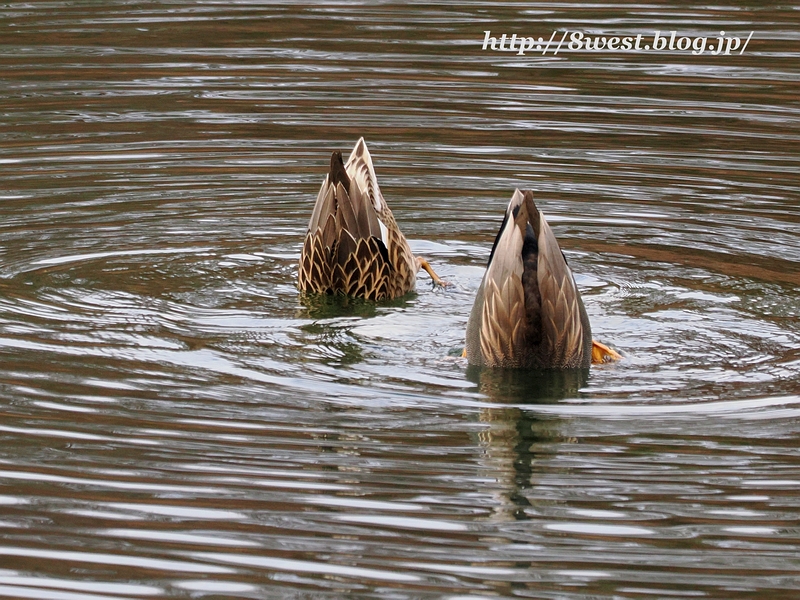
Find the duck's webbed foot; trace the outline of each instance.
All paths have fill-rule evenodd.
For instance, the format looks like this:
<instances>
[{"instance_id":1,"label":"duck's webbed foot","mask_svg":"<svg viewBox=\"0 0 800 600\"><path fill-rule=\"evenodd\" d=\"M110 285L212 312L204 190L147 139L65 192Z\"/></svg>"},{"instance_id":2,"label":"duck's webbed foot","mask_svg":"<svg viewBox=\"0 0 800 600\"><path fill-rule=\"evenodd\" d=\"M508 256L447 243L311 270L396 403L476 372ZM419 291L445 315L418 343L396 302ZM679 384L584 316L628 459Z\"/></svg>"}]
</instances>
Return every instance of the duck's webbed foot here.
<instances>
[{"instance_id":1,"label":"duck's webbed foot","mask_svg":"<svg viewBox=\"0 0 800 600\"><path fill-rule=\"evenodd\" d=\"M623 355L621 355L610 347L595 340L592 340L592 364L600 364L614 362L621 359Z\"/></svg>"},{"instance_id":2,"label":"duck's webbed foot","mask_svg":"<svg viewBox=\"0 0 800 600\"><path fill-rule=\"evenodd\" d=\"M447 287L451 284L439 278L432 268L427 260L421 257L417 256L416 259L419 268L423 269L429 274L432 279L435 286Z\"/></svg>"}]
</instances>

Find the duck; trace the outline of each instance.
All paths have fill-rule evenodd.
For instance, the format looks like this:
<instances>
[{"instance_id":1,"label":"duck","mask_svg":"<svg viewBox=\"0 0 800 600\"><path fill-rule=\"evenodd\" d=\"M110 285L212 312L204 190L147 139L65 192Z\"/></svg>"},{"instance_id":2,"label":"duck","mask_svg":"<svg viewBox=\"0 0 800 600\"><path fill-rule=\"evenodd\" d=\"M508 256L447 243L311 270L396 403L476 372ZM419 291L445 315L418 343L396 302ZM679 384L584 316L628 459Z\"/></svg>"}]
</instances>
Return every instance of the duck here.
<instances>
[{"instance_id":1,"label":"duck","mask_svg":"<svg viewBox=\"0 0 800 600\"><path fill-rule=\"evenodd\" d=\"M372 159L365 141L361 136L345 164L340 150L332 153L329 171L322 184L309 222L301 253L298 272L298 287L301 292L320 294L342 294L374 301L389 300L403 296L415 288L417 272L422 268L430 275L435 285L443 286L448 285L438 277L426 259L413 254L390 209L379 187Z\"/></svg>"},{"instance_id":2,"label":"duck","mask_svg":"<svg viewBox=\"0 0 800 600\"><path fill-rule=\"evenodd\" d=\"M556 238L542 213L535 205L532 191L516 189L507 207L468 320L464 353L469 364L486 367L538 369L587 369L592 364L616 361L622 356L608 346L592 339L590 322L574 278Z\"/></svg>"}]
</instances>

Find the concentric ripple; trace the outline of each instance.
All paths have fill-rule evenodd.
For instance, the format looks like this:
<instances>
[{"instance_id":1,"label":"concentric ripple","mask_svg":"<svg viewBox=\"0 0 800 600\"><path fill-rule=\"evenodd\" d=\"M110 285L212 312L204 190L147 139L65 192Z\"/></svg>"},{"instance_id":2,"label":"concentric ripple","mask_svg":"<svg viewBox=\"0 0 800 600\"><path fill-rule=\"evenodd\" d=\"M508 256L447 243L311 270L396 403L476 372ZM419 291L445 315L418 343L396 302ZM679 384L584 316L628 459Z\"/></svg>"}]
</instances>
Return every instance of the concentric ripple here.
<instances>
[{"instance_id":1,"label":"concentric ripple","mask_svg":"<svg viewBox=\"0 0 800 600\"><path fill-rule=\"evenodd\" d=\"M800 382L800 165L796 10L732 5L669 9L646 6L467 2L410 3L86 2L53 1L0 6L4 37L0 115L0 597L63 600L120 598L678 598L794 598L798 589ZM515 187L532 188L574 271L597 338L621 350L624 361L578 373L476 372L460 358L466 321L506 204ZM442 291L420 275L415 294L381 305L339 298L301 298L294 286L301 239L332 149L348 150L362 134L370 144L381 186L414 252L429 259L450 286ZM621 35L674 30L693 36L756 32L745 54L715 57L676 53L520 55L480 50L486 29L544 37L566 29Z\"/></svg>"}]
</instances>

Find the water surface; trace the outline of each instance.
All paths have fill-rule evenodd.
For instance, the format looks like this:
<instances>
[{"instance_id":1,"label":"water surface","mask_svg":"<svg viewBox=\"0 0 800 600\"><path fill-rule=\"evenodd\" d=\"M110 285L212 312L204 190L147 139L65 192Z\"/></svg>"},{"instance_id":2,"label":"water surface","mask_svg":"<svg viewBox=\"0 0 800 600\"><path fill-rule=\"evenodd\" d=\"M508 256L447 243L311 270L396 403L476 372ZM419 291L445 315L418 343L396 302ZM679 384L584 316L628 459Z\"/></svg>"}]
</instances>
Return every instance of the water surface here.
<instances>
[{"instance_id":1,"label":"water surface","mask_svg":"<svg viewBox=\"0 0 800 600\"><path fill-rule=\"evenodd\" d=\"M666 10L653 5L490 2L393 3L153 3L53 1L0 7L0 449L0 596L19 598L271 597L478 598L794 598L798 590L800 373L800 116L796 10L759 8L739 2ZM597 338L622 350L626 360L587 372L541 375L475 371L459 359L467 317L506 204L516 186L533 189L575 272ZM427 257L452 287L438 290L421 274L414 294L385 304L300 299L295 283L301 240L332 149L350 149L363 134L372 150L381 187L414 251ZM620 36L675 30L686 36L753 35L745 53L718 57L675 52L516 56L480 50L485 30L545 37L565 29Z\"/></svg>"}]
</instances>

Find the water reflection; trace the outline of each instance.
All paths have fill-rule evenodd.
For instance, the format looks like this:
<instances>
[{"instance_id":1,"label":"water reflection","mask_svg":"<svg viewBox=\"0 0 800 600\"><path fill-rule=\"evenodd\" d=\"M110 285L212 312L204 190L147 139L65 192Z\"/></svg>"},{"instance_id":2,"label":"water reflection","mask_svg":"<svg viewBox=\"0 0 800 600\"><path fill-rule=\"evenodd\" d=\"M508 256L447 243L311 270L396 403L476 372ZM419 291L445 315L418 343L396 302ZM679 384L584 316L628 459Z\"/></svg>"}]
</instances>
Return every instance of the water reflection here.
<instances>
[{"instance_id":1,"label":"water reflection","mask_svg":"<svg viewBox=\"0 0 800 600\"><path fill-rule=\"evenodd\" d=\"M318 321L340 317L349 317L367 319L374 317L378 314L380 307L399 306L404 306L404 298L377 303L360 298L354 298L339 294L300 294L299 296L303 309L296 313L297 318L304 319L313 319Z\"/></svg>"},{"instance_id":2,"label":"water reflection","mask_svg":"<svg viewBox=\"0 0 800 600\"><path fill-rule=\"evenodd\" d=\"M493 406L479 410L479 421L488 426L477 435L483 455L482 466L485 475L496 478L498 486L494 498L493 519L508 520L527 520L535 517L536 511L530 503L528 491L536 486L541 473L546 470L541 464L551 459L558 450L560 442L566 441L560 429L562 418L537 412L536 405L557 403L563 399L576 397L589 379L589 369L555 370L487 369L470 365L466 370L467 378L477 384L481 393L491 400Z\"/></svg>"},{"instance_id":3,"label":"water reflection","mask_svg":"<svg viewBox=\"0 0 800 600\"><path fill-rule=\"evenodd\" d=\"M527 492L537 485L542 470L540 463L551 458L561 440L558 418L540 416L521 408L482 408L479 417L481 422L489 426L478 435L483 454L482 461L483 475L496 478L497 486L493 494L495 505L492 510L492 519L509 520L526 520L535 518Z\"/></svg>"},{"instance_id":4,"label":"water reflection","mask_svg":"<svg viewBox=\"0 0 800 600\"><path fill-rule=\"evenodd\" d=\"M364 360L364 351L363 346L358 340L354 338L347 323L333 322L318 322L300 327L310 351L309 358L317 358L324 364L330 366L344 366L357 364Z\"/></svg>"},{"instance_id":5,"label":"water reflection","mask_svg":"<svg viewBox=\"0 0 800 600\"><path fill-rule=\"evenodd\" d=\"M555 403L566 398L577 398L589 379L590 369L540 370L512 369L486 369L469 364L466 370L466 378L477 385L479 390L494 402L505 404L515 404L528 405Z\"/></svg>"}]
</instances>

